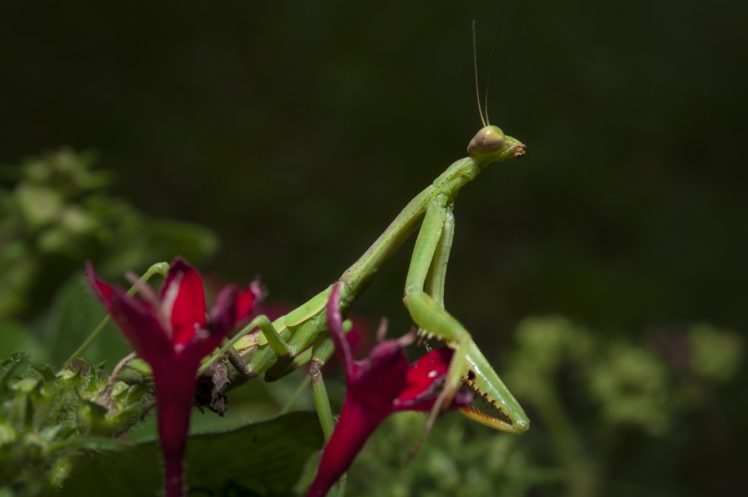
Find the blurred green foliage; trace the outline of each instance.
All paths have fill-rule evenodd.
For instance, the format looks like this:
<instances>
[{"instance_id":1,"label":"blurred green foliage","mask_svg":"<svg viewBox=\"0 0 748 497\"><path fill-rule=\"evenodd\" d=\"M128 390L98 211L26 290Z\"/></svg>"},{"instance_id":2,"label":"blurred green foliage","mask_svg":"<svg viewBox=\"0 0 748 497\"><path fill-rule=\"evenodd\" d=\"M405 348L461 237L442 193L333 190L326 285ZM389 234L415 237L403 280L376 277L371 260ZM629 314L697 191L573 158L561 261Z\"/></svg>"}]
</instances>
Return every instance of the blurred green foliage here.
<instances>
[{"instance_id":1,"label":"blurred green foliage","mask_svg":"<svg viewBox=\"0 0 748 497\"><path fill-rule=\"evenodd\" d=\"M245 496L292 496L295 483L302 476L306 460L317 451L323 439L315 413L297 412L266 421L243 426L237 429L203 433L190 438L186 454L187 478L193 494ZM110 457L89 458L76 470L58 495L62 497L86 495L105 495L113 497L129 497L137 495L157 495L161 487L161 468L158 442L151 440L138 443Z\"/></svg>"},{"instance_id":2,"label":"blurred green foliage","mask_svg":"<svg viewBox=\"0 0 748 497\"><path fill-rule=\"evenodd\" d=\"M217 240L209 230L192 224L155 219L143 215L127 202L115 198L106 191L111 175L94 168L93 154L77 154L67 149L24 161L20 166L3 168L13 179L8 189L0 191L0 347L5 356L13 351L24 351L34 359L58 366L96 325L105 314L92 296L81 276L84 261L92 261L102 273L119 277L127 271L136 271L158 260L170 260L178 254L199 261L216 251ZM109 361L110 365L129 350L120 334L110 326L87 356L94 361Z\"/></svg>"},{"instance_id":3,"label":"blurred green foliage","mask_svg":"<svg viewBox=\"0 0 748 497\"><path fill-rule=\"evenodd\" d=\"M737 334L705 325L693 326L681 333L657 333L649 343L639 344L623 340L613 340L560 316L525 318L514 333L516 344L505 356L503 376L532 416L532 430L522 437L499 434L468 423L455 414L442 417L417 457L404 467L409 448L414 447L426 417L418 414L396 416L376 434L352 470L348 482L353 495L409 496L415 491L424 496L488 496L566 495L570 497L617 496L636 495L699 495L689 490L666 489L667 467L679 466L678 454L662 454L659 462L646 461L650 469L637 462L642 473L632 476L613 461L634 433L655 447L670 438L679 438L698 428L698 422L683 422L694 415L702 422L708 422L716 390L734 378L743 361L744 342ZM649 470L651 477L642 477Z\"/></svg>"},{"instance_id":4,"label":"blurred green foliage","mask_svg":"<svg viewBox=\"0 0 748 497\"><path fill-rule=\"evenodd\" d=\"M76 154L68 149L27 160L18 167L5 166L4 170L13 174L13 187L7 191L0 190L0 204L3 214L0 218L0 318L29 317L45 308L59 285L81 268L83 261L92 260L104 274L122 274L126 271L136 271L160 259L170 259L179 254L198 261L215 251L218 242L210 232L194 225L153 219L141 214L128 203L112 197L105 191L110 175L93 168L93 154Z\"/></svg>"},{"instance_id":5,"label":"blurred green foliage","mask_svg":"<svg viewBox=\"0 0 748 497\"><path fill-rule=\"evenodd\" d=\"M393 416L374 434L366 448L350 471L347 485L351 495L405 497L416 494L427 497L481 497L504 496L509 497L528 495L531 490L561 481L562 471L550 466L542 466L530 459L525 439L501 435L470 423L458 414L443 415L429 436L428 441L409 462L408 454L416 445L426 418L416 413L404 413Z\"/></svg>"},{"instance_id":6,"label":"blurred green foliage","mask_svg":"<svg viewBox=\"0 0 748 497\"><path fill-rule=\"evenodd\" d=\"M153 398L148 384L108 381L102 367L80 362L73 368L53 372L50 368L35 366L19 353L0 363L0 494L27 497L42 495L81 495L98 494L130 496L156 493L161 486L160 453L153 434L135 444L127 444L125 434L151 410ZM186 462L192 470L188 479L193 489L234 494L239 491L249 495L290 495L310 456L318 451L322 438L316 415L298 412L260 423L243 423L231 431L199 433L191 437ZM235 453L238 446L243 448L241 454Z\"/></svg>"},{"instance_id":7,"label":"blurred green foliage","mask_svg":"<svg viewBox=\"0 0 748 497\"><path fill-rule=\"evenodd\" d=\"M35 366L20 353L0 362L0 490L19 496L48 495L65 482L76 460L84 454L116 450L120 448L114 437L136 422L146 406L153 401L148 387L141 385L128 385L118 381L104 403L100 394L106 387L107 379L101 366L79 363L75 370L65 369L55 373L51 368Z\"/></svg>"},{"instance_id":8,"label":"blurred green foliage","mask_svg":"<svg viewBox=\"0 0 748 497\"><path fill-rule=\"evenodd\" d=\"M702 423L709 419L709 402L714 401L715 392L726 382L734 378L743 359L743 339L733 332L697 325L682 331L653 332L648 343L638 344L629 340L611 339L561 317L528 318L519 324L516 333L518 347L509 354L507 380L532 411L539 422L533 427L545 433L555 455L555 463L563 469L568 496L579 497L602 495L625 495L628 482L610 458L624 445L627 435L636 430L652 441L679 436L674 431L695 429L681 424L690 414L697 413ZM649 481L644 480L636 482L653 495L663 482L656 477ZM667 465L679 465L674 458Z\"/></svg>"}]
</instances>

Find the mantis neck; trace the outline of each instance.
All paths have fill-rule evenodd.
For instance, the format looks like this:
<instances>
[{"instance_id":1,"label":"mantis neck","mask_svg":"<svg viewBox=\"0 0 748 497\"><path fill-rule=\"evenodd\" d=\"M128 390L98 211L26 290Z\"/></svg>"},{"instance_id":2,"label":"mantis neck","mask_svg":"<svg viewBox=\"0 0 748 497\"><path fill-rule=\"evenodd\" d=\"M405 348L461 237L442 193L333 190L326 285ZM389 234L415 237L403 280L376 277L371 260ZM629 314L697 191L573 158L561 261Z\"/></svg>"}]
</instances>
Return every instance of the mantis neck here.
<instances>
[{"instance_id":1,"label":"mantis neck","mask_svg":"<svg viewBox=\"0 0 748 497\"><path fill-rule=\"evenodd\" d=\"M402 210L379 237L353 265L344 272L340 279L344 284L341 295L341 305L346 308L349 301L363 289L377 272L382 263L388 259L414 231L425 212L427 206L433 199L440 195L446 196L450 205L461 188L474 179L488 163L475 161L470 156L456 161L430 185L414 197Z\"/></svg>"}]
</instances>

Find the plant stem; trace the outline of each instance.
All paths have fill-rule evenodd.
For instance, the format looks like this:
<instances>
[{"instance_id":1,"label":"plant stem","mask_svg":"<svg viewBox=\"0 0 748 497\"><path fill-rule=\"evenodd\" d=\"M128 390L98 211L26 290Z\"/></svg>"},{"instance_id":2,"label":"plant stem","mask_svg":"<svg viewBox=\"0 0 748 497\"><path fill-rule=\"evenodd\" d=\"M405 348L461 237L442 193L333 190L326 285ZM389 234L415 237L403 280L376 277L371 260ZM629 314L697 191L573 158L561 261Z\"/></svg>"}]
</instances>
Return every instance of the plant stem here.
<instances>
[{"instance_id":1,"label":"plant stem","mask_svg":"<svg viewBox=\"0 0 748 497\"><path fill-rule=\"evenodd\" d=\"M563 407L562 403L555 391L547 383L543 386L538 385L536 390L532 397L538 413L547 429L558 460L565 469L568 497L593 497L597 495L598 485L598 476L596 464L587 456L583 445Z\"/></svg>"}]
</instances>

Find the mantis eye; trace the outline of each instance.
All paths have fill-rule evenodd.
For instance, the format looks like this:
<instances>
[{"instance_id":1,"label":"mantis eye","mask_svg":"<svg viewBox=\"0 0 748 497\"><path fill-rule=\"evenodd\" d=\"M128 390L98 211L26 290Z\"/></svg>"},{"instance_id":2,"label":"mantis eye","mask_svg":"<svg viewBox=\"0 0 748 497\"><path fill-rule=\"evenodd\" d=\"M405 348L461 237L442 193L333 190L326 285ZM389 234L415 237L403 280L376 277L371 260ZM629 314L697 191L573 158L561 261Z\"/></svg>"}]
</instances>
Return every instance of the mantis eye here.
<instances>
[{"instance_id":1,"label":"mantis eye","mask_svg":"<svg viewBox=\"0 0 748 497\"><path fill-rule=\"evenodd\" d=\"M468 154L472 157L500 150L505 146L505 135L498 127L489 125L479 130L470 142L468 146Z\"/></svg>"}]
</instances>

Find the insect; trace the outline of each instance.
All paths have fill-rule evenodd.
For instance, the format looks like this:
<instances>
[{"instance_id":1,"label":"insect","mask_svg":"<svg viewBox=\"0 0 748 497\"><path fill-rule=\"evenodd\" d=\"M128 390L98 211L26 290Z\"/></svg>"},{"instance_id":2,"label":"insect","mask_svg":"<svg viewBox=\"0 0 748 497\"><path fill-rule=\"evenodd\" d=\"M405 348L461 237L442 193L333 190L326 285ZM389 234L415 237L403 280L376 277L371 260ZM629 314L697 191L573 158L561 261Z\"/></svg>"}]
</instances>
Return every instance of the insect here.
<instances>
[{"instance_id":1,"label":"insect","mask_svg":"<svg viewBox=\"0 0 748 497\"><path fill-rule=\"evenodd\" d=\"M365 253L338 278L341 285L341 309L347 310L385 262L411 234L419 230L405 283L403 302L422 335L430 339L441 341L454 350L446 381L429 420L430 425L442 406L447 405L461 386L466 383L489 407L487 411L468 406L460 411L470 419L501 431L521 433L529 429L529 421L522 408L483 355L464 326L444 308L444 290L447 265L454 234L455 222L453 211L455 198L459 191L489 165L525 155L525 146L518 140L505 134L498 127L487 124L476 133L468 147L468 157L458 160L409 202ZM330 291L329 287L296 309L272 322L265 316L257 317L210 358L203 367L202 372L218 358L229 352L234 354L233 364L240 370L233 383L265 374L266 379L275 379L311 361L312 385L326 399L319 385L319 367L332 354L332 346L326 333L325 307ZM236 349L249 359L236 361Z\"/></svg>"},{"instance_id":2,"label":"insect","mask_svg":"<svg viewBox=\"0 0 748 497\"><path fill-rule=\"evenodd\" d=\"M422 337L442 342L454 350L446 379L426 426L430 427L443 406L448 405L459 389L465 384L484 401L487 408L465 407L460 410L468 418L498 430L520 434L529 428L529 421L522 408L486 359L464 326L445 309L444 291L447 266L455 230L454 203L458 192L492 164L523 156L526 148L522 143L491 124L483 114L478 96L478 108L483 125L468 144L468 157L457 160L409 202L361 257L339 277L341 311L346 312L386 261L410 235L418 231L405 283L403 302ZM228 357L234 367L229 379L232 388L250 379L263 375L268 380L274 380L297 368L308 365L314 398L323 430L328 438L334 423L320 369L333 352L333 345L326 331L326 306L332 285L287 314L272 321L264 315L257 317L207 359L199 370L201 375L222 357ZM103 326L100 325L73 357L79 354ZM163 266L149 271L146 276L165 271ZM475 47L475 25L472 39ZM478 86L476 62L476 94Z\"/></svg>"},{"instance_id":3,"label":"insect","mask_svg":"<svg viewBox=\"0 0 748 497\"><path fill-rule=\"evenodd\" d=\"M485 410L466 406L460 410L468 418L498 430L520 434L529 428L529 421L522 408L486 359L464 326L444 308L445 277L455 230L454 203L458 192L489 165L524 156L525 145L489 123L487 112L487 90L484 102L486 113L485 118L481 106L478 76L475 21L473 21L473 49L477 103L483 127L473 137L467 148L468 156L455 162L407 204L384 231L357 261L339 277L341 311L346 312L385 262L409 236L418 231L405 283L403 302L422 337L442 342L454 350L445 383L426 425L428 431L442 407L447 406L464 383L488 406ZM217 359L227 354L238 373L231 380L233 384L264 374L267 380L275 379L308 362L315 403L326 438L332 430L333 421L320 371L321 365L332 355L333 347L326 331L325 306L331 291L332 285L296 309L272 322L266 316L259 316L214 354L202 368L202 373ZM247 360L236 352L235 345L240 349ZM490 84L490 66L486 86Z\"/></svg>"}]
</instances>

